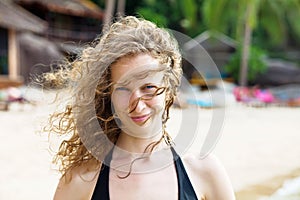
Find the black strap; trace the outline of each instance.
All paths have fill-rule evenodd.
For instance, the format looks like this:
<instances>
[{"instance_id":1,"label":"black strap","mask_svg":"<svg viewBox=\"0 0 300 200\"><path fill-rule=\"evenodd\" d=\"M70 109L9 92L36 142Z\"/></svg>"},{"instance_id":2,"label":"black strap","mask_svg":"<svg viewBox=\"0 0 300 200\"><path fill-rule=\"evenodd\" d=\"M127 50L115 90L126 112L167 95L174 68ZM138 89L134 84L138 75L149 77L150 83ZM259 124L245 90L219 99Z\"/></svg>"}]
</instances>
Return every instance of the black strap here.
<instances>
[{"instance_id":1,"label":"black strap","mask_svg":"<svg viewBox=\"0 0 300 200\"><path fill-rule=\"evenodd\" d=\"M191 183L180 157L176 152L173 147L171 147L172 155L173 153L174 162L176 170L178 185L179 200L196 200L198 199L196 194Z\"/></svg>"},{"instance_id":2,"label":"black strap","mask_svg":"<svg viewBox=\"0 0 300 200\"><path fill-rule=\"evenodd\" d=\"M113 147L105 158L105 162L103 163L102 164L100 171L100 172L91 200L108 200L110 199L109 194L109 175L110 167L109 167L112 157Z\"/></svg>"},{"instance_id":3,"label":"black strap","mask_svg":"<svg viewBox=\"0 0 300 200\"><path fill-rule=\"evenodd\" d=\"M173 156L176 171L178 184L178 199L181 200L198 200L198 199L192 185L188 176L185 169L181 159L172 146L171 149ZM112 157L113 148L106 157L104 162L101 167L100 172L91 200L109 200L109 171L110 169L108 165L110 164Z\"/></svg>"}]
</instances>

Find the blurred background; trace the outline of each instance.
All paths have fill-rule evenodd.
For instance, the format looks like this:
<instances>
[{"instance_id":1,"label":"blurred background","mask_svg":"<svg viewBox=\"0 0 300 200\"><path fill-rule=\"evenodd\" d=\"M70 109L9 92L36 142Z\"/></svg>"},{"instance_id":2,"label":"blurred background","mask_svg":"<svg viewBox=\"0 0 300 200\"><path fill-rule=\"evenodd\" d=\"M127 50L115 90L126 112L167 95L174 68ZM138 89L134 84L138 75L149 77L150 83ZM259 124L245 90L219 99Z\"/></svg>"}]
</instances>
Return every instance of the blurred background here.
<instances>
[{"instance_id":1,"label":"blurred background","mask_svg":"<svg viewBox=\"0 0 300 200\"><path fill-rule=\"evenodd\" d=\"M223 136L215 150L227 170L232 181L238 199L300 199L300 149L299 119L300 113L300 0L142 0L0 0L0 129L1 143L0 147L1 173L7 180L1 179L0 199L40 199L42 194L51 200L59 175L50 168L51 157L44 142L48 138L35 136L36 118L50 110L38 96L41 92L38 87L31 85L32 81L41 74L58 68L62 59L74 60L83 48L101 34L102 28L117 16L128 15L140 16L172 31L178 40L183 56L183 66L184 76L191 86L192 92L197 92L196 99L189 98L189 91L182 91L184 97L176 103L177 108L188 109L195 107L203 109L203 113L207 115L208 125L210 112L218 107L211 98L211 92L221 90L225 93L228 112L223 130ZM204 62L203 50L208 53L213 62ZM35 189L25 191L22 187L23 183L33 185ZM20 161L20 152L29 156L30 163L24 158ZM38 171L40 175L31 180ZM21 171L27 169L25 176ZM218 68L218 74L213 70Z\"/></svg>"}]
</instances>

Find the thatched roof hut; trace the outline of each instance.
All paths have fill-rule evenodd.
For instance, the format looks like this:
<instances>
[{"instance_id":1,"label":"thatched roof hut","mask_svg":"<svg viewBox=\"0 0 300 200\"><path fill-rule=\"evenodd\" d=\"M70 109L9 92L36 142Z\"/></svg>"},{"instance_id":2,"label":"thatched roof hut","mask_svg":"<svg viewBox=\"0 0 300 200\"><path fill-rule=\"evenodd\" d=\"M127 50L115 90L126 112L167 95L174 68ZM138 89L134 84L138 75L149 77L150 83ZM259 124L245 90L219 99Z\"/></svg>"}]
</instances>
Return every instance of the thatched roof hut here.
<instances>
[{"instance_id":1,"label":"thatched roof hut","mask_svg":"<svg viewBox=\"0 0 300 200\"><path fill-rule=\"evenodd\" d=\"M1 0L0 3L0 27L20 31L30 31L38 33L42 33L46 31L47 29L47 23L29 12L20 6L17 5L13 3L9 0Z\"/></svg>"},{"instance_id":2,"label":"thatched roof hut","mask_svg":"<svg viewBox=\"0 0 300 200\"><path fill-rule=\"evenodd\" d=\"M0 58L3 62L0 65L0 74L7 76L11 79L23 78L26 83L30 73L39 74L45 71L49 70L49 66L54 62L62 59L64 51L73 55L77 53L78 48L75 44L71 44L67 41L89 41L97 35L100 31L100 27L103 16L102 10L90 0L0 0L0 45Z\"/></svg>"},{"instance_id":3,"label":"thatched roof hut","mask_svg":"<svg viewBox=\"0 0 300 200\"><path fill-rule=\"evenodd\" d=\"M38 0L16 0L17 3L25 7L32 6L40 7L42 9L48 10L57 13L82 17L89 17L98 19L102 19L104 15L102 10L95 4L91 1L87 0Z\"/></svg>"},{"instance_id":4,"label":"thatched roof hut","mask_svg":"<svg viewBox=\"0 0 300 200\"><path fill-rule=\"evenodd\" d=\"M224 66L227 64L231 55L235 51L237 47L237 43L236 41L221 33L213 31L206 31L193 39L183 44L183 50L188 61L202 73L203 78L215 78L219 76L215 72L215 65L221 75L221 76L225 76ZM190 66L184 68L189 72L189 74L193 73L194 69Z\"/></svg>"}]
</instances>

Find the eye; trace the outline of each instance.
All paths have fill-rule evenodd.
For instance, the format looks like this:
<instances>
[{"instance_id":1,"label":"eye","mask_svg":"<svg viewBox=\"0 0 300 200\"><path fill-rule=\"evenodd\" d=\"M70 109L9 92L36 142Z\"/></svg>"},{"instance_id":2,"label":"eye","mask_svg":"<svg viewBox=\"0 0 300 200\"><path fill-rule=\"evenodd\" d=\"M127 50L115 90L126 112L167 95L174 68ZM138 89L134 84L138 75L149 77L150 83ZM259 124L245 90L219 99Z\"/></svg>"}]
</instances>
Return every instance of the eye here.
<instances>
[{"instance_id":1,"label":"eye","mask_svg":"<svg viewBox=\"0 0 300 200\"><path fill-rule=\"evenodd\" d=\"M129 91L129 89L127 87L119 86L114 89L117 91Z\"/></svg>"},{"instance_id":2,"label":"eye","mask_svg":"<svg viewBox=\"0 0 300 200\"><path fill-rule=\"evenodd\" d=\"M152 90L157 89L157 86L149 84L150 85L146 85L142 87L142 89L147 90Z\"/></svg>"}]
</instances>

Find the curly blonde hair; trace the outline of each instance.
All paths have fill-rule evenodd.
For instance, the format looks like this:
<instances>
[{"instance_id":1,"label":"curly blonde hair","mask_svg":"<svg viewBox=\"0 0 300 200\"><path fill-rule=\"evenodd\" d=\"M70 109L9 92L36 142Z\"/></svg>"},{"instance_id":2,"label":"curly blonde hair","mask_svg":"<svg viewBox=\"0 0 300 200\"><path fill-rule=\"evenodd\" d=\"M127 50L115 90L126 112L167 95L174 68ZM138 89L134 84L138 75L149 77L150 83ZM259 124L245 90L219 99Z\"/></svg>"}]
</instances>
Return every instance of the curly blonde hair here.
<instances>
[{"instance_id":1,"label":"curly blonde hair","mask_svg":"<svg viewBox=\"0 0 300 200\"><path fill-rule=\"evenodd\" d=\"M158 27L153 23L143 19L130 16L120 18L109 26L105 27L102 34L92 43L82 51L80 56L74 61L67 63L59 70L45 74L44 79L44 85L58 86L62 84L68 89L72 99L66 107L64 111L53 113L49 119L48 126L44 129L51 134L70 135L70 138L62 142L57 153L54 158L54 163L58 164L63 175L69 170L86 162L93 162L100 164L110 149L110 145L116 142L120 133L120 129L113 118L110 95L111 77L110 66L120 58L125 56L143 53L151 55L169 68L165 73L166 87L166 105L162 121L164 123L169 119L169 108L173 103L182 75L181 60L181 56L177 42L168 31Z\"/></svg>"}]
</instances>

